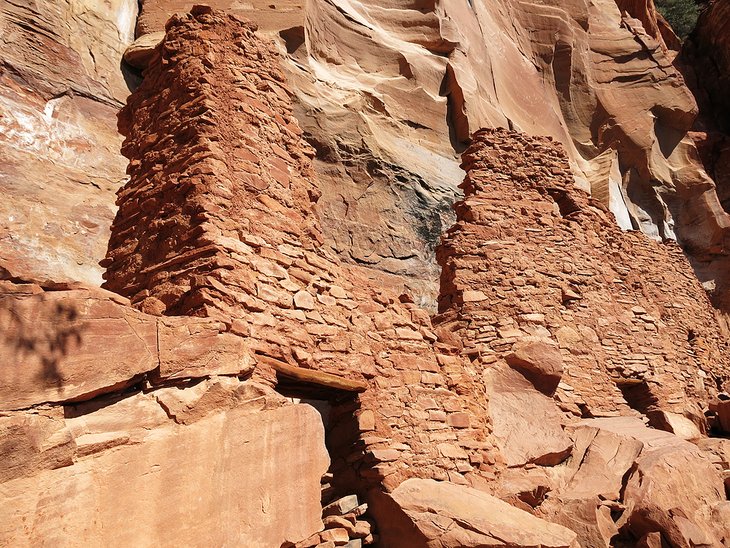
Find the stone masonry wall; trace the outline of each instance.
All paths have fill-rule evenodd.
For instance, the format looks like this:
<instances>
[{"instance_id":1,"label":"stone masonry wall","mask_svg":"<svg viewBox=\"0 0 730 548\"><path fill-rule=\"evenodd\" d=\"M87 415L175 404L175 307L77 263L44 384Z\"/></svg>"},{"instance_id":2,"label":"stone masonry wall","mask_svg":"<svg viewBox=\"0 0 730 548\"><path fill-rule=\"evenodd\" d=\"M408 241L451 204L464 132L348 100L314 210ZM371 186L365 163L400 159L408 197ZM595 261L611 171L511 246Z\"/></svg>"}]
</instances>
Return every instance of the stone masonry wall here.
<instances>
[{"instance_id":1,"label":"stone masonry wall","mask_svg":"<svg viewBox=\"0 0 730 548\"><path fill-rule=\"evenodd\" d=\"M126 137L122 151L130 158L130 181L120 192L107 258L105 287L129 297L138 308L156 314L209 316L218 319L249 342L256 367L254 377L273 384L287 371L324 385L334 380L353 389L365 390L356 402L342 403L333 410L333 421L340 434L335 478L362 485L395 485L412 475L464 482L490 476L495 462L481 388L471 377L469 365L447 345L437 346L428 313L416 307L386 275L356 267L343 266L324 246L313 205L319 195L310 161L313 151L302 139L272 45L254 36L254 25L206 8L196 8L191 15L175 16L168 22L166 37L120 117L120 129ZM343 394L336 390L329 394L335 400Z\"/></svg>"},{"instance_id":2,"label":"stone masonry wall","mask_svg":"<svg viewBox=\"0 0 730 548\"><path fill-rule=\"evenodd\" d=\"M131 181L120 191L107 259L106 287L126 296L142 311L160 315L192 315L212 318L246 341L254 367L252 377L270 385L320 388L318 397L334 401L330 431L335 487L362 492L373 486L388 490L414 476L482 486L502 473L506 461L560 462L571 449L556 418L549 448L537 448L537 453L506 457L503 433L493 435L490 405L504 418L507 404L488 401L490 386L503 381L484 373L498 369L517 345L535 339L559 346L565 373L554 397L567 415L594 416L646 413L659 428L673 429L672 419L682 414L704 429L703 404L726 380L721 373L726 364L718 325L705 295L679 250L618 229L606 211L573 188L566 157L552 141L500 130L478 132L464 158L466 199L456 205L459 222L446 236L437 254L443 270L439 314L434 324L391 277L365 268L344 265L325 247L314 208L319 192L310 161L313 151L301 137L273 46L254 35L255 26L201 6L168 22L167 33L120 118Z\"/></svg>"},{"instance_id":3,"label":"stone masonry wall","mask_svg":"<svg viewBox=\"0 0 730 548\"><path fill-rule=\"evenodd\" d=\"M630 413L629 404L651 417L658 427L667 427L662 410L686 416L703 428L702 402L728 383L727 334L721 333L714 310L678 246L653 241L638 233L621 231L606 209L573 186L568 161L560 146L549 138L530 137L502 129L478 131L463 158L465 199L456 205L458 222L446 235L437 255L442 271L437 334L463 345L463 354L471 355L476 366L485 368L509 355L516 343L530 337L540 337L559 346L565 371L555 396L564 410L583 416L607 416Z\"/></svg>"}]
</instances>

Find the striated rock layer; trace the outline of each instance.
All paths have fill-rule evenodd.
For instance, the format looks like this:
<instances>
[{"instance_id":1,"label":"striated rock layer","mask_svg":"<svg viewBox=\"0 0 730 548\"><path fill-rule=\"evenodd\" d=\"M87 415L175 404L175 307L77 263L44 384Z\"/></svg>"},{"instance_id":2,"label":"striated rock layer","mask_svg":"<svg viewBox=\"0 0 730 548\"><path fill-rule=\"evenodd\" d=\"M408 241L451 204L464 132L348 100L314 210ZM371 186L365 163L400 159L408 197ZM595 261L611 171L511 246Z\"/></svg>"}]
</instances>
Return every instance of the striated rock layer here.
<instances>
[{"instance_id":1,"label":"striated rock layer","mask_svg":"<svg viewBox=\"0 0 730 548\"><path fill-rule=\"evenodd\" d=\"M0 491L11 503L0 508L0 544L157 544L328 547L376 537L360 516L373 518L382 546L449 546L602 546L619 545L722 546L730 541L723 479L730 453L726 440L704 439L706 416L726 425L726 405L710 400L728 385L724 335L703 292L678 249L618 229L606 207L574 186L567 154L553 141L506 130L478 130L464 156L466 198L455 207L458 221L437 250L443 271L438 316L432 319L396 277L343 263L326 244L316 207L321 192L312 161L315 151L303 138L274 46L254 34L255 25L200 5L169 20L163 40L151 53L143 81L119 117L130 180L121 190L106 259L105 287L123 296L68 283L38 282L4 272L0 290L1 431ZM427 42L439 52L451 45Z\"/></svg>"},{"instance_id":2,"label":"striated rock layer","mask_svg":"<svg viewBox=\"0 0 730 548\"><path fill-rule=\"evenodd\" d=\"M227 323L229 331L245 336L256 364L255 377L284 384L293 380L313 385L319 398L336 399L351 391L365 391L360 398L360 425L353 423L352 411L334 410L342 416L338 467L355 472L356 486L395 485L413 474L465 482L464 475L480 474L481 452L491 449L487 440L488 422L466 363L449 348L438 349L428 313L416 307L393 280L363 268L343 266L324 245L313 203L320 197L310 160L314 152L300 136L285 83L270 44L255 37L252 24L200 8L191 15L172 17L166 37L145 73L145 79L121 114L120 129L127 134L123 150L130 156L130 181L119 193L119 212L112 226L105 286L128 297L141 310L156 314L205 316ZM458 421L459 431L444 438L436 431ZM423 423L433 416L436 428L424 435Z\"/></svg>"},{"instance_id":3,"label":"striated rock layer","mask_svg":"<svg viewBox=\"0 0 730 548\"><path fill-rule=\"evenodd\" d=\"M678 45L650 1L554 0L539 3L520 0L444 0L403 5L384 2L348 2L337 0L317 0L299 4L301 11L282 11L292 16L276 21L266 7L248 3L246 15L277 36L288 54L283 67L296 95L295 113L307 139L317 149L315 164L324 197L318 203L326 242L344 259L403 276L420 304L433 307L438 273L433 260L439 234L453 222L450 206L456 198L461 177L457 156L468 145L471 134L481 127L506 127L555 138L565 146L577 184L610 209L623 228L638 228L656 239L678 239L691 257L701 259L709 253L723 254L722 243L729 221L687 135L698 112L695 101L672 62ZM162 30L162 22L183 4L160 0L145 0L140 34ZM703 282L721 284L720 274L698 268ZM227 0L211 3L224 8L243 9Z\"/></svg>"},{"instance_id":4,"label":"striated rock layer","mask_svg":"<svg viewBox=\"0 0 730 548\"><path fill-rule=\"evenodd\" d=\"M325 247L314 205L320 193L310 162L313 152L301 138L281 73L267 43L256 39L251 25L202 7L173 19L120 123L130 161L130 182L119 192L119 206L107 257L107 287L130 297L134 305L151 314L204 316L222 322L231 333L246 336L255 366L252 377L292 395L330 400L328 439L335 490L368 493L376 516L398 501L398 487L410 477L448 481L459 494L469 485L512 501L520 509L515 518L544 537L547 533L521 513L529 512L574 528L579 539L621 537L638 541L656 530L688 538L661 509L677 501L662 501L654 491L623 489L634 476L628 471L653 449L651 432L643 423L600 423L593 432L629 448L609 486L590 484L577 494L572 482L595 474L581 465L593 446L592 436L580 438L578 417L635 415L675 434L665 434L666 459L704 470L708 482L688 487L682 518L713 540L727 538L723 526L710 525L713 512L723 511L722 477L700 450L689 451L681 438L701 438L707 402L725 381L722 337L712 309L679 251L618 230L603 207L572 186L566 156L550 142L509 132L480 132L465 156L467 200L456 208L460 220L439 251L444 269L437 327L390 278L343 264ZM556 542L570 545L576 538L556 528ZM572 525L570 508L579 508L585 521ZM564 503L541 506L550 490ZM519 262L525 255L541 267L533 272ZM567 240L575 247L574 255L558 251ZM438 535L427 526L425 542L437 542ZM621 266L638 264L645 279ZM618 287L618 297L605 289L606 282ZM671 339L687 340L679 352ZM672 300L660 299L672 285Z\"/></svg>"},{"instance_id":5,"label":"striated rock layer","mask_svg":"<svg viewBox=\"0 0 730 548\"><path fill-rule=\"evenodd\" d=\"M730 99L730 79L727 74L730 69L730 2L718 0L707 4L701 13L694 31L686 41L676 63L682 71L700 106L700 115L693 128L692 137L695 141L704 164L717 185L717 194L724 210L730 210ZM695 266L702 279L709 280L707 284L716 305L724 309L727 305L728 282L726 275L729 264L725 253L727 234L722 232L722 244L709 249L707 253L695 256Z\"/></svg>"}]
</instances>

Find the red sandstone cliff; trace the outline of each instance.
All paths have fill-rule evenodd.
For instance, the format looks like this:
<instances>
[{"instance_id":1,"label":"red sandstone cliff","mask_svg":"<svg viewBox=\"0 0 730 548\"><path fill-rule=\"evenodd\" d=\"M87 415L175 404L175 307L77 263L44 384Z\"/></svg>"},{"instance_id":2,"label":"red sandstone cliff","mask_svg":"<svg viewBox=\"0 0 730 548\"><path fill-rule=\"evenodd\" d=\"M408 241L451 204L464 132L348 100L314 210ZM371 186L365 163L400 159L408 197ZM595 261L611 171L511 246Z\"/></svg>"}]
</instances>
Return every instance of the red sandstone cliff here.
<instances>
[{"instance_id":1,"label":"red sandstone cliff","mask_svg":"<svg viewBox=\"0 0 730 548\"><path fill-rule=\"evenodd\" d=\"M383 546L485 546L498 541L509 546L722 546L730 540L730 506L725 495L729 444L706 434L730 429L730 409L717 395L728 388L727 333L679 247L620 230L607 205L575 184L568 153L555 141L508 130L477 130L462 159L464 199L455 204L456 221L436 250L441 276L437 317L416 305L401 278L345 262L327 245L326 225L317 206L329 193L311 162L317 152L303 139L279 53L246 22L206 7L169 20L163 41L148 58L144 79L119 117L130 179L120 190L104 265L107 291L6 273L0 285L0 397L2 446L0 543L16 545L157 544L326 547L378 542Z\"/></svg>"},{"instance_id":2,"label":"red sandstone cliff","mask_svg":"<svg viewBox=\"0 0 730 548\"><path fill-rule=\"evenodd\" d=\"M408 10L317 2L276 11L263 30L294 26L281 34L289 54L255 33L255 25L202 6L168 20L160 46L132 49L147 68L119 118L129 179L119 190L104 266L104 290L58 279L86 278L30 249L49 249L41 240L6 238L0 268L0 491L8 502L0 510L0 544L321 546L372 544L387 546L529 546L721 546L729 543L728 440L707 435L730 431L730 406L717 397L729 388L726 322L691 269L717 278L700 263L723 237L717 199L683 136L693 119L694 103L668 61L670 43L648 2L597 3L515 4L510 31L502 3L471 5L472 14L451 3ZM670 213L694 239L692 266L677 245L619 229L623 222L671 232ZM449 214L423 211L453 193L453 179L463 180L454 223L435 247L436 264L427 259ZM168 13L189 3L145 1L138 24L140 33L160 28ZM437 315L433 317L413 300L433 272L440 272ZM230 11L262 19L273 7L227 1ZM13 85L43 82L49 75L21 76L27 57L9 71ZM15 97L10 115L41 109L43 95L31 105ZM27 155L33 142L10 132L9 148ZM557 140L506 129L478 129L485 124L556 134ZM485 32L504 29L490 37L503 49L501 58L486 47ZM57 258L76 240L60 233ZM33 175L13 178L20 196ZM457 172L453 153L468 143L461 166ZM98 246L99 235L82 233L78 241ZM78 194L101 201L108 189ZM45 213L76 223L73 213ZM17 10L4 10L9 21L20 21Z\"/></svg>"}]
</instances>

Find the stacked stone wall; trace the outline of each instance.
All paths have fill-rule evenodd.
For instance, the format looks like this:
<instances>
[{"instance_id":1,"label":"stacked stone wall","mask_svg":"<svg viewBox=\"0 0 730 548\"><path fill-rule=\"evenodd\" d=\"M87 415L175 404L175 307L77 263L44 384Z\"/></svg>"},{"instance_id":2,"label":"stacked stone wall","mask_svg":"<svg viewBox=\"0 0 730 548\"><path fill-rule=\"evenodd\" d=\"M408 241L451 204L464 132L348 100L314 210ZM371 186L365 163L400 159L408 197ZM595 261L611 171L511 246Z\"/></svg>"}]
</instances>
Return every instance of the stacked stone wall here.
<instances>
[{"instance_id":1,"label":"stacked stone wall","mask_svg":"<svg viewBox=\"0 0 730 548\"><path fill-rule=\"evenodd\" d=\"M516 343L530 336L548 339L561 349L565 373L555 395L564 410L583 416L606 416L631 413L629 404L650 415L660 409L687 416L702 427L702 404L727 382L728 364L726 334L722 332L711 304L678 246L671 242L660 243L635 232L622 232L605 208L574 187L568 161L561 147L549 138L531 137L505 129L479 131L463 158L465 199L456 204L458 222L446 235L437 255L442 271L437 333L464 346L462 351L484 369L509 354Z\"/></svg>"},{"instance_id":2,"label":"stacked stone wall","mask_svg":"<svg viewBox=\"0 0 730 548\"><path fill-rule=\"evenodd\" d=\"M120 116L120 128L126 137L122 151L130 158L129 183L118 193L119 212L112 227L105 286L126 296L141 310L164 315L193 315L216 318L248 341L256 367L254 377L273 384L292 374L300 382L365 390L355 402L337 404L332 413L341 460L333 463L336 478L357 485L395 485L408 476L434 477L465 483L473 476L491 476L496 459L488 439L489 423L479 385L471 376L468 363L447 345L437 346L429 314L415 306L394 279L371 270L343 265L322 245L321 230L313 207L319 193L310 161L313 151L306 143L291 112L289 93L279 71L274 45L255 36L253 24L199 7L190 15L174 16L167 25L167 35L145 73L144 81ZM333 389L318 396L339 399L347 391Z\"/></svg>"}]
</instances>

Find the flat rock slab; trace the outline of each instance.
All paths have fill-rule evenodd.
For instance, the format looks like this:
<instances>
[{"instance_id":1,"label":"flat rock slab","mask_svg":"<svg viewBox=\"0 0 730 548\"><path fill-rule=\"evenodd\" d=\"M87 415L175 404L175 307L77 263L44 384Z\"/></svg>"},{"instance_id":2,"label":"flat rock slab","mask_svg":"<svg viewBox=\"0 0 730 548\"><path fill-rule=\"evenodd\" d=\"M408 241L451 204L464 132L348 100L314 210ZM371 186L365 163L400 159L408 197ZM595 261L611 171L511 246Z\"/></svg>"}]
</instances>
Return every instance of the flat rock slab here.
<instances>
[{"instance_id":1,"label":"flat rock slab","mask_svg":"<svg viewBox=\"0 0 730 548\"><path fill-rule=\"evenodd\" d=\"M17 409L44 402L58 402L91 397L99 393L121 388L138 376L155 369L158 365L156 318L141 313L123 304L124 299L103 290L80 289L65 291L41 291L27 294L17 293L0 294L0 410Z\"/></svg>"},{"instance_id":2,"label":"flat rock slab","mask_svg":"<svg viewBox=\"0 0 730 548\"><path fill-rule=\"evenodd\" d=\"M570 453L573 444L561 426L563 418L554 401L534 388L532 384L518 372L505 367L501 368L496 367L484 373L489 400L489 411L492 419L493 433L496 443L509 466L519 466L529 463L552 465L562 462Z\"/></svg>"},{"instance_id":3,"label":"flat rock slab","mask_svg":"<svg viewBox=\"0 0 730 548\"><path fill-rule=\"evenodd\" d=\"M467 548L510 547L577 548L576 533L562 526L547 522L486 493L464 486L427 479L408 479L388 495L373 493L371 509L378 524L382 547L387 548Z\"/></svg>"}]
</instances>

